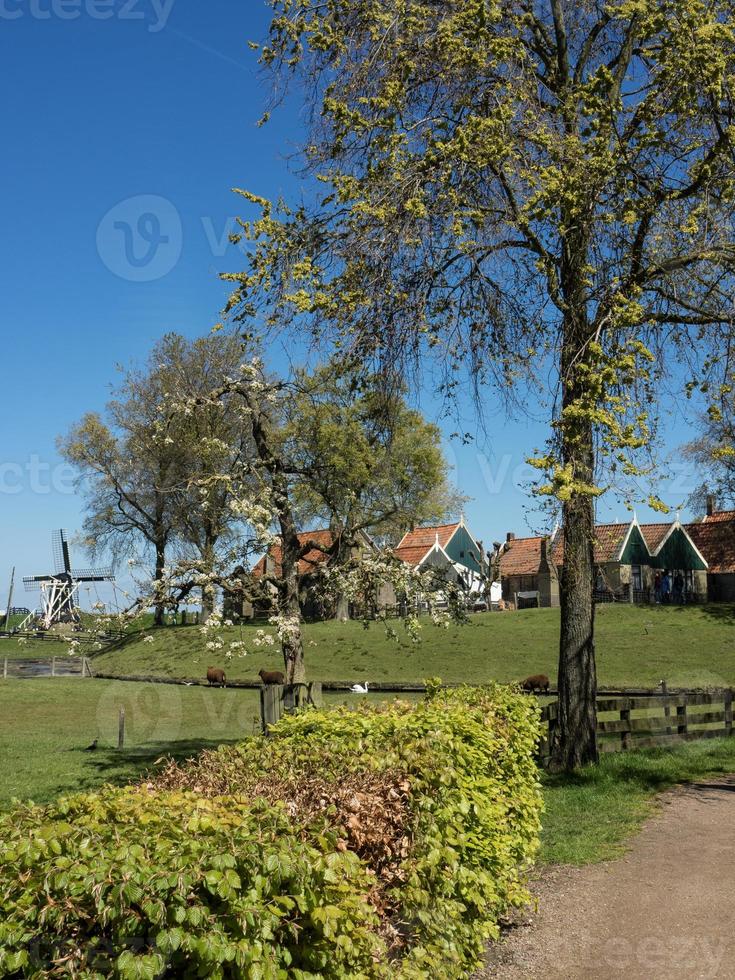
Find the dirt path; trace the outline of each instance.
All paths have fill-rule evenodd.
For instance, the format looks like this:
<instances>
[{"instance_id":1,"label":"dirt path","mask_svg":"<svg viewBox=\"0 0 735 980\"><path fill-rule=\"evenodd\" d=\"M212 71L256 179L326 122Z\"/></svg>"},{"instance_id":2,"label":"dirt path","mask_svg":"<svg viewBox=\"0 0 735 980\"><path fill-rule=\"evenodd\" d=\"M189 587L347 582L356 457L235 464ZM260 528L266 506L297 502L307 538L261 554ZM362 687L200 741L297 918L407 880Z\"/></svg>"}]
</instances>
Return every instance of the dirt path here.
<instances>
[{"instance_id":1,"label":"dirt path","mask_svg":"<svg viewBox=\"0 0 735 980\"><path fill-rule=\"evenodd\" d=\"M487 968L475 976L511 980L602 980L617 978L633 980L722 980L735 977L735 776L725 780L704 781L662 795L660 812L650 819L622 859L584 868L557 868L544 873L533 889L539 900L539 910L528 913L524 921L490 950Z\"/></svg>"}]
</instances>

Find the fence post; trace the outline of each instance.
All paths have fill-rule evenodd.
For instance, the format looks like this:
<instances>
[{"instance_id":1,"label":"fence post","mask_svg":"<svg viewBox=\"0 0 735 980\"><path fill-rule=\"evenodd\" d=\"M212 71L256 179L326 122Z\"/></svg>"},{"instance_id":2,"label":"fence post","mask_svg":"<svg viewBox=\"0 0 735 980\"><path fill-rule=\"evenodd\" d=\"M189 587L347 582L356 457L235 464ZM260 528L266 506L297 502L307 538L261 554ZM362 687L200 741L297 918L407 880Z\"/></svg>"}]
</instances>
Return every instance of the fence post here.
<instances>
[{"instance_id":1,"label":"fence post","mask_svg":"<svg viewBox=\"0 0 735 980\"><path fill-rule=\"evenodd\" d=\"M264 685L261 689L260 693L261 715L263 733L267 735L270 726L274 724L281 718L283 707L283 696L285 688L281 685Z\"/></svg>"},{"instance_id":2,"label":"fence post","mask_svg":"<svg viewBox=\"0 0 735 980\"><path fill-rule=\"evenodd\" d=\"M549 704L541 709L541 721L543 726L545 722L545 733L542 727L542 736L539 743L538 753L542 763L549 758L558 708L558 701Z\"/></svg>"},{"instance_id":3,"label":"fence post","mask_svg":"<svg viewBox=\"0 0 735 980\"><path fill-rule=\"evenodd\" d=\"M733 693L732 689L725 690L724 699L725 727L725 734L727 738L732 735L733 723Z\"/></svg>"},{"instance_id":4,"label":"fence post","mask_svg":"<svg viewBox=\"0 0 735 980\"><path fill-rule=\"evenodd\" d=\"M685 703L677 706L676 713L677 711L677 734L682 736L686 735L688 730L687 717L687 704L685 700Z\"/></svg>"},{"instance_id":5,"label":"fence post","mask_svg":"<svg viewBox=\"0 0 735 980\"><path fill-rule=\"evenodd\" d=\"M118 742L118 750L122 750L124 746L125 732L125 708L121 707L119 711L119 719Z\"/></svg>"},{"instance_id":6,"label":"fence post","mask_svg":"<svg viewBox=\"0 0 735 980\"><path fill-rule=\"evenodd\" d=\"M626 707L622 707L620 710L620 721L627 723L627 730L621 731L621 747L624 752L630 748L630 742L631 738L630 733L630 711L629 702L626 698L625 703Z\"/></svg>"},{"instance_id":7,"label":"fence post","mask_svg":"<svg viewBox=\"0 0 735 980\"><path fill-rule=\"evenodd\" d=\"M666 732L667 736L672 734L672 728L668 723L671 713L670 703L668 699L668 687L665 679L661 681L663 695L666 700L664 707L664 714L667 721Z\"/></svg>"}]
</instances>

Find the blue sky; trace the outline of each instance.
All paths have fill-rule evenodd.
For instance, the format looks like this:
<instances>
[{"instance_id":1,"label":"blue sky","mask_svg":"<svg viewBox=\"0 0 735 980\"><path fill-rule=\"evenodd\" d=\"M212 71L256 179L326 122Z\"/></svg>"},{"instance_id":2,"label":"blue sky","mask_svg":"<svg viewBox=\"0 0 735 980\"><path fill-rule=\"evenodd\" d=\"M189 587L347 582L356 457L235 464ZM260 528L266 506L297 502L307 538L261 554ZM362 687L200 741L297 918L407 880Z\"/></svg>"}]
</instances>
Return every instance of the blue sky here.
<instances>
[{"instance_id":1,"label":"blue sky","mask_svg":"<svg viewBox=\"0 0 735 980\"><path fill-rule=\"evenodd\" d=\"M143 359L155 340L170 329L192 336L206 332L217 320L228 291L216 274L240 266L238 250L226 244L227 222L244 209L230 188L244 187L268 197L293 195L298 187L285 158L299 140L299 116L292 108L276 114L267 128L255 127L268 95L246 41L264 36L268 9L258 0L0 0L0 75L4 97L0 111L5 150L0 157L3 235L0 239L0 305L3 375L0 391L0 608L4 603L11 565L19 575L46 571L50 562L50 530L63 525L74 535L82 526L82 505L54 451L55 439L86 411L103 408L117 365ZM465 447L448 440L447 449L460 490L474 498L465 508L471 528L488 543L510 531L527 532L526 456L544 441L545 429L540 419L507 420L490 412L490 438ZM674 465L663 484L664 497L675 507L693 488L693 476ZM682 417L675 415L666 422L667 443L673 449L689 436ZM625 517L624 507L612 498L600 507L601 518ZM471 405L466 405L464 429L474 431ZM421 402L429 415L437 409L427 392ZM23 593L16 593L16 605L27 602Z\"/></svg>"}]
</instances>

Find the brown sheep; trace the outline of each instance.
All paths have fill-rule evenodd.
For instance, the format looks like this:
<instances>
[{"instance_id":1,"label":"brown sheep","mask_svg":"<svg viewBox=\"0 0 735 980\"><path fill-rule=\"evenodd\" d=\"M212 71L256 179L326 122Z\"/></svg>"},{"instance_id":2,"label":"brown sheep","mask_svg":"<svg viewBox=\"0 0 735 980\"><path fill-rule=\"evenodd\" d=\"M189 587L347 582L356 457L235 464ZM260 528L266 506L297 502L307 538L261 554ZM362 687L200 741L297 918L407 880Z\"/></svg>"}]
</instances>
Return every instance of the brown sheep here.
<instances>
[{"instance_id":1,"label":"brown sheep","mask_svg":"<svg viewBox=\"0 0 735 980\"><path fill-rule=\"evenodd\" d=\"M262 668L259 672L259 676L264 685L283 685L285 682L285 677L283 673L279 671L267 671Z\"/></svg>"},{"instance_id":2,"label":"brown sheep","mask_svg":"<svg viewBox=\"0 0 735 980\"><path fill-rule=\"evenodd\" d=\"M209 686L215 685L221 687L226 687L226 676L225 671L221 668L209 667L207 671L207 679Z\"/></svg>"},{"instance_id":3,"label":"brown sheep","mask_svg":"<svg viewBox=\"0 0 735 980\"><path fill-rule=\"evenodd\" d=\"M540 693L548 693L550 682L548 676L541 674L531 676L522 681L520 686L525 692L532 693L536 691Z\"/></svg>"}]
</instances>

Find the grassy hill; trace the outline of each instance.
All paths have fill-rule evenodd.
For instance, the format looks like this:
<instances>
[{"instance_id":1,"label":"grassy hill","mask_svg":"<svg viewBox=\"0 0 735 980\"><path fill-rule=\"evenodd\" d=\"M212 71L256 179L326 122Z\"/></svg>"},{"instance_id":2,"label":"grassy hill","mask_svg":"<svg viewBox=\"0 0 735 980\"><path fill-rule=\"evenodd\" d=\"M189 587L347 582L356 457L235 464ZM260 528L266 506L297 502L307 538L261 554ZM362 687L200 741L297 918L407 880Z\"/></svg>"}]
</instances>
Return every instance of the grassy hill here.
<instances>
[{"instance_id":1,"label":"grassy hill","mask_svg":"<svg viewBox=\"0 0 735 980\"><path fill-rule=\"evenodd\" d=\"M441 629L425 621L420 644L413 644L397 623L399 641L389 639L378 623L367 629L357 622L308 624L305 628L307 669L313 680L378 681L420 681L429 676L441 676L445 681L479 683L495 679L504 682L516 681L531 673L546 672L555 680L558 648L559 610L542 610L474 615L468 624ZM598 607L596 632L599 682L606 686L655 686L663 676L674 686L735 685L735 608L725 605L694 607L631 607L623 604ZM207 651L205 638L197 626L139 630L116 648L94 658L95 670L116 675L134 674L189 678L204 677L208 665L224 666L230 678L256 680L259 669L278 669L281 663L277 648L258 648L253 644L257 628L249 626L226 629L224 641L243 640L248 656L225 659L222 651Z\"/></svg>"}]
</instances>

